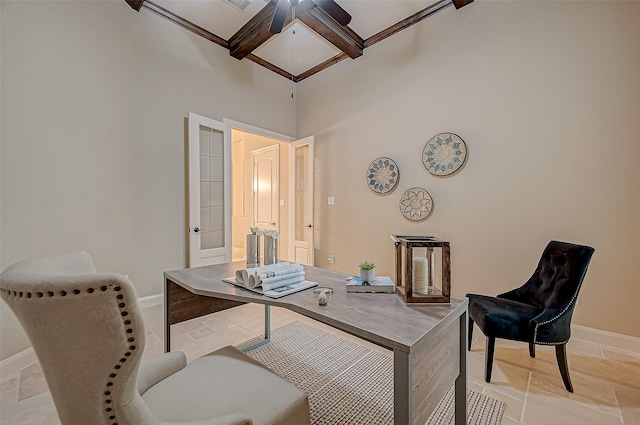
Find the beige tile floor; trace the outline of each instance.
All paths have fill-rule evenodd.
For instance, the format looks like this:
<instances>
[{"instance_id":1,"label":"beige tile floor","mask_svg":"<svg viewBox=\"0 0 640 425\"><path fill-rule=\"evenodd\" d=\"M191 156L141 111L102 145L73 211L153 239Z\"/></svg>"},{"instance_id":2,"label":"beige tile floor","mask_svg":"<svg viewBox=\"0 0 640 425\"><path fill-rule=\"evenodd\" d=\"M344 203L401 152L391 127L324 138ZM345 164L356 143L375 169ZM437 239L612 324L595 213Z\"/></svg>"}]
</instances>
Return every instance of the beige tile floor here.
<instances>
[{"instance_id":1,"label":"beige tile floor","mask_svg":"<svg viewBox=\"0 0 640 425\"><path fill-rule=\"evenodd\" d=\"M558 372L553 347L537 346L536 359L529 358L526 344L499 340L496 345L492 382L488 384L484 382L484 336L476 329L468 360L469 388L508 403L502 425L640 425L640 350L634 342L631 351L575 337L569 343L569 362L575 393L571 394L565 390ZM263 330L264 309L256 305L245 305L236 308L174 325L172 329L173 347L186 352L189 361L222 346L239 344L261 334ZM0 378L0 422L4 425L59 425L52 401L38 363L34 363L15 374ZM144 356L162 353L162 306L143 308L147 330L147 340ZM293 321L298 320L359 343L389 356L391 352L284 309L272 308L272 329Z\"/></svg>"}]
</instances>

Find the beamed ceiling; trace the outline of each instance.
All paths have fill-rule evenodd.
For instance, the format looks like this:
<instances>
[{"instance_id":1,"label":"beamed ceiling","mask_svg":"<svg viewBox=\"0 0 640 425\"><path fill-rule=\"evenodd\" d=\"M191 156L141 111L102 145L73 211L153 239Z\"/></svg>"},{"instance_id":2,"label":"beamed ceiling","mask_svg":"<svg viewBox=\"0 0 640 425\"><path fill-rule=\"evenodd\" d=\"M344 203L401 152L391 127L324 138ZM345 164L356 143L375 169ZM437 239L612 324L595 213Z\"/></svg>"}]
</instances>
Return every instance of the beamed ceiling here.
<instances>
[{"instance_id":1,"label":"beamed ceiling","mask_svg":"<svg viewBox=\"0 0 640 425\"><path fill-rule=\"evenodd\" d=\"M459 9L474 1L472 0L412 0L338 0L339 5L352 17L348 25L342 26L326 11L327 6L320 7L321 2L337 5L331 0L305 0L288 9L282 33L272 34L269 29L279 0L156 0L124 0L136 11L149 11L228 50L231 56L239 60L250 60L294 82L299 82L343 60L354 60L363 55L367 48L403 30L452 5Z\"/></svg>"}]
</instances>

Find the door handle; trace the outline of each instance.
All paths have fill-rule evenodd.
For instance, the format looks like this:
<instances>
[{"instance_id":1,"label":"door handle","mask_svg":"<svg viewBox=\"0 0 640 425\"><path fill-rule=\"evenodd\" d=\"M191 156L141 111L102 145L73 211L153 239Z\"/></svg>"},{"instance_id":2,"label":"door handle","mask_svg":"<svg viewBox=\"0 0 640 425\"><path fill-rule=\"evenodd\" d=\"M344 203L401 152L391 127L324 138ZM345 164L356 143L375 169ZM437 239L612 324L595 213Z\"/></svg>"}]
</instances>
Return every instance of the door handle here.
<instances>
[{"instance_id":1,"label":"door handle","mask_svg":"<svg viewBox=\"0 0 640 425\"><path fill-rule=\"evenodd\" d=\"M277 224L275 222L271 222L268 224L273 225L275 226Z\"/></svg>"},{"instance_id":2,"label":"door handle","mask_svg":"<svg viewBox=\"0 0 640 425\"><path fill-rule=\"evenodd\" d=\"M202 228L195 227L194 230L195 234L196 233L206 230L207 229L200 229Z\"/></svg>"},{"instance_id":3,"label":"door handle","mask_svg":"<svg viewBox=\"0 0 640 425\"><path fill-rule=\"evenodd\" d=\"M310 224L308 225L303 226L309 228L314 228L314 226Z\"/></svg>"}]
</instances>

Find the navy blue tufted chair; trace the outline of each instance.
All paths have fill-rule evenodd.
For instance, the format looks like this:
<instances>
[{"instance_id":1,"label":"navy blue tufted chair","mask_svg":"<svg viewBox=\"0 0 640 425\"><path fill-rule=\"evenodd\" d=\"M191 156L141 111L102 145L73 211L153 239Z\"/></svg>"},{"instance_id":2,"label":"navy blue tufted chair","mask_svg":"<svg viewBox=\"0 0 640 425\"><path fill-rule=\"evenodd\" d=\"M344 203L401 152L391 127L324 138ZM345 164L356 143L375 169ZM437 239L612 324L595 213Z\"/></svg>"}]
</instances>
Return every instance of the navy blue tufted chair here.
<instances>
[{"instance_id":1,"label":"navy blue tufted chair","mask_svg":"<svg viewBox=\"0 0 640 425\"><path fill-rule=\"evenodd\" d=\"M535 271L529 280L521 287L494 297L467 293L469 300L469 347L471 344L474 321L487 337L485 378L486 382L490 382L495 344L496 338L528 342L530 356L535 358L535 344L555 346L556 357L562 378L567 391L574 392L569 375L566 353L566 344L570 337L570 324L577 297L590 260L594 251L591 247L556 241L551 241L545 249Z\"/></svg>"}]
</instances>

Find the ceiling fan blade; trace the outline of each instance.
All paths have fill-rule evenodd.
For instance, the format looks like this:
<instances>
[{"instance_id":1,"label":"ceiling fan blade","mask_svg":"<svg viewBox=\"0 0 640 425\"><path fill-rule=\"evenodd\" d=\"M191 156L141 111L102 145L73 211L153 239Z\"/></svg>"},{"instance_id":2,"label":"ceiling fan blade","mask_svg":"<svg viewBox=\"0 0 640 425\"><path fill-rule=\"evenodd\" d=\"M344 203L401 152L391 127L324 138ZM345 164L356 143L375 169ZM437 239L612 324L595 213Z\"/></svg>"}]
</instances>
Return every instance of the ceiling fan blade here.
<instances>
[{"instance_id":1,"label":"ceiling fan blade","mask_svg":"<svg viewBox=\"0 0 640 425\"><path fill-rule=\"evenodd\" d=\"M290 4L288 0L277 0L276 6L269 31L272 34L276 34L281 32L283 28L285 20L287 16Z\"/></svg>"},{"instance_id":2,"label":"ceiling fan blade","mask_svg":"<svg viewBox=\"0 0 640 425\"><path fill-rule=\"evenodd\" d=\"M348 13L340 6L333 0L313 0L315 4L326 12L336 21L341 25L345 26L349 24L352 18L350 14Z\"/></svg>"}]
</instances>

